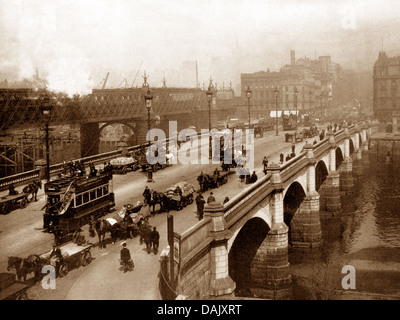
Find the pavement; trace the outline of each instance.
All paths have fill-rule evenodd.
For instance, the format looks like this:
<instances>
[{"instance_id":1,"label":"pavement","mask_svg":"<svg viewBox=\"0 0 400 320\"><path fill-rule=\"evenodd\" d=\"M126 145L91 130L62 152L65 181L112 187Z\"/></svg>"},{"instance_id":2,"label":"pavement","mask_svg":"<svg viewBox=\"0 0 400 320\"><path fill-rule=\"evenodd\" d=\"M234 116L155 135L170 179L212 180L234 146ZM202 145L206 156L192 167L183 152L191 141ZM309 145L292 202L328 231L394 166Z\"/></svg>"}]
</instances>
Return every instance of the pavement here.
<instances>
[{"instance_id":1,"label":"pavement","mask_svg":"<svg viewBox=\"0 0 400 320\"><path fill-rule=\"evenodd\" d=\"M83 228L85 236L94 246L91 250L93 261L87 266L71 270L65 278L57 278L56 289L43 289L39 282L28 290L29 299L48 300L94 300L98 299L117 300L156 300L161 299L158 288L159 256L163 248L167 247L167 213L160 213L150 218L150 224L157 227L160 234L160 246L157 254L145 252L145 244L140 245L138 237L126 241L135 264L134 270L126 273L119 270L119 256L122 241L118 241L114 244L109 243L105 249L99 249L97 245L97 238L90 238L87 227ZM2 252L0 259L0 269L5 271L7 263L7 257L11 255L24 256L33 253L42 253L50 250L53 239L53 235L41 231L44 200L43 188L38 193L38 201L29 203L25 209L18 209L5 216L0 216L0 248ZM157 191L162 191L171 185L183 180L194 185L198 189L197 177L201 171L210 172L220 165L209 164L189 165L177 164L162 170L155 172L153 176L154 182L148 183L144 173L138 171L128 173L124 175L114 175L113 180L114 191L116 200L116 210L106 217L117 217L118 210L125 204L143 200L142 193L146 185ZM287 154L291 152L291 143L284 143L284 132L280 131L279 136L275 136L275 131L269 131L261 138L256 138L254 151L255 165L255 170L259 178L264 175L262 171L262 160L264 156L268 157L270 163L279 163L279 153ZM226 196L232 198L249 186L239 180L236 173L228 176L228 183L204 193L205 200L212 191L217 201L222 202ZM174 231L182 233L198 222L195 202L182 210L169 212L174 216ZM300 152L306 141L296 143L296 155Z\"/></svg>"}]
</instances>

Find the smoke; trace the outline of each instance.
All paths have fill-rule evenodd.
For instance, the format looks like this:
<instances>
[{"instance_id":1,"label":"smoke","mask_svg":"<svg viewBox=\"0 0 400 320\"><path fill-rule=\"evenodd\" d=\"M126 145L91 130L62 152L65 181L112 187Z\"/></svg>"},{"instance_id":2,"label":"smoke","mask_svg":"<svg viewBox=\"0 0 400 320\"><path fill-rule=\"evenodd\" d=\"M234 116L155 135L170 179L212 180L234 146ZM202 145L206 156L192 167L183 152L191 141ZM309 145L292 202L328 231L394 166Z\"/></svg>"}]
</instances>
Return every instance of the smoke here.
<instances>
[{"instance_id":1,"label":"smoke","mask_svg":"<svg viewBox=\"0 0 400 320\"><path fill-rule=\"evenodd\" d=\"M38 69L39 76L47 82L49 91L64 92L70 96L90 93L93 86L91 79L90 61L85 51L66 31L68 29L65 18L60 15L61 7L55 2L49 2L45 5L39 5L29 1L15 1L12 6L1 3L4 7L0 17L9 22L0 26L0 40L10 44L6 50L0 51L2 64L12 66L16 80L31 79Z\"/></svg>"}]
</instances>

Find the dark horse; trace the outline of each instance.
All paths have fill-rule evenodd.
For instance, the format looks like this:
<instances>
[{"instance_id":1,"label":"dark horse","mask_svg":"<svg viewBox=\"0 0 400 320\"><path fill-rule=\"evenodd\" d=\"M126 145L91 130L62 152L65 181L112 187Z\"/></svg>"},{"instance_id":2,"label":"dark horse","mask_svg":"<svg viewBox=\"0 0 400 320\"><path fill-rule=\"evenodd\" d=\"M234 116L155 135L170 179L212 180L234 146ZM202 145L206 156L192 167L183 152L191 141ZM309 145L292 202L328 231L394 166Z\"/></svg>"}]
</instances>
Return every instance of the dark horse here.
<instances>
[{"instance_id":1,"label":"dark horse","mask_svg":"<svg viewBox=\"0 0 400 320\"><path fill-rule=\"evenodd\" d=\"M42 185L40 180L34 180L34 181L30 183L25 187L24 186L23 191L25 194L31 195L32 195L31 202L34 198L34 200L37 201L37 194L39 189L41 189Z\"/></svg>"},{"instance_id":2,"label":"dark horse","mask_svg":"<svg viewBox=\"0 0 400 320\"><path fill-rule=\"evenodd\" d=\"M42 259L37 255L32 254L26 258L22 258L13 256L8 258L8 262L7 271L15 269L19 281L23 278L23 281L26 281L27 275L34 272L34 279L38 281L41 273L42 263Z\"/></svg>"}]
</instances>

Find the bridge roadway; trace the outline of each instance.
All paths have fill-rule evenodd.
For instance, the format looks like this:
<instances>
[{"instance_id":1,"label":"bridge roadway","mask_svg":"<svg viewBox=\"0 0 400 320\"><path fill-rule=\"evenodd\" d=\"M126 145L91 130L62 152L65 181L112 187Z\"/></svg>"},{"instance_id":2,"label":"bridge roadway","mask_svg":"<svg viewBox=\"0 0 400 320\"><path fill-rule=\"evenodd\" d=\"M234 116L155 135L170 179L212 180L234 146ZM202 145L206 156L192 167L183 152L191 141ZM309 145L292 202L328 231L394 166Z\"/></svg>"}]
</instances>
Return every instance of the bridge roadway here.
<instances>
[{"instance_id":1,"label":"bridge roadway","mask_svg":"<svg viewBox=\"0 0 400 320\"><path fill-rule=\"evenodd\" d=\"M90 265L71 270L66 277L57 279L57 289L44 290L39 283L28 290L28 297L32 299L49 300L80 299L90 300L99 299L117 299L156 300L160 298L158 287L159 255L162 249L167 246L167 238L166 213L162 213L150 218L150 224L157 227L160 234L160 249L157 255L146 253L144 244L139 245L139 237L126 240L135 264L135 270L127 273L119 272L119 262L120 240L114 245L108 244L106 249L99 249L96 245L92 249L93 260ZM40 190L38 202L30 202L25 209L18 209L5 216L0 216L0 247L2 253L0 259L0 270L6 273L7 257L12 255L25 257L32 253L42 253L50 250L53 239L53 235L41 232L42 222L42 208L44 204L43 190ZM142 193L146 185L157 191L162 191L172 184L184 180L198 188L197 177L201 171L206 172L212 171L218 165L187 165L177 164L164 170L158 171L153 175L155 183L148 183L144 174L138 171L129 173L125 175L114 175L113 183L116 200L116 211L107 216L114 217L122 205L142 200ZM256 138L254 151L255 167L258 177L263 176L261 163L264 156L268 156L269 162L278 162L280 152L286 154L291 152L291 143L284 143L284 132L280 131L279 137L275 137L275 131L270 131L261 138ZM180 233L186 230L197 222L196 207L194 203L180 211L170 211L174 218L174 230ZM205 199L213 192L217 200L222 202L226 195L231 198L248 186L241 182L236 174L229 175L228 183L217 189L212 189L205 193ZM84 231L87 239L97 245L97 238L89 238L88 229L86 225ZM296 142L296 153L300 152L305 142Z\"/></svg>"}]
</instances>

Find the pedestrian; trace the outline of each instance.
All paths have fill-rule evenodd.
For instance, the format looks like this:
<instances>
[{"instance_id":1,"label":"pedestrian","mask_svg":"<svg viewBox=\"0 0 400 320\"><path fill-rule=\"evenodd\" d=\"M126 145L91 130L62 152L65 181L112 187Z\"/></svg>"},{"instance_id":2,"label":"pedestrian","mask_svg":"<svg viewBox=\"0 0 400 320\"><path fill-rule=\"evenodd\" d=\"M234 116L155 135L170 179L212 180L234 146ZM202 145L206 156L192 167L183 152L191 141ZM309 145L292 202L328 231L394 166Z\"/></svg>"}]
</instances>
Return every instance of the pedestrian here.
<instances>
[{"instance_id":1,"label":"pedestrian","mask_svg":"<svg viewBox=\"0 0 400 320\"><path fill-rule=\"evenodd\" d=\"M144 229L143 234L143 238L146 245L146 249L148 254L150 254L151 250L152 243L151 238L152 233L151 228L150 226L146 226Z\"/></svg>"},{"instance_id":2,"label":"pedestrian","mask_svg":"<svg viewBox=\"0 0 400 320\"><path fill-rule=\"evenodd\" d=\"M205 200L204 199L201 192L200 191L195 200L196 202L197 208L197 212L199 220L199 221L203 219L204 209Z\"/></svg>"},{"instance_id":3,"label":"pedestrian","mask_svg":"<svg viewBox=\"0 0 400 320\"><path fill-rule=\"evenodd\" d=\"M291 149L292 147L292 152L294 155L295 151L295 143L292 143Z\"/></svg>"},{"instance_id":4,"label":"pedestrian","mask_svg":"<svg viewBox=\"0 0 400 320\"><path fill-rule=\"evenodd\" d=\"M258 178L256 173L254 170L250 178L250 183L252 183L256 182Z\"/></svg>"},{"instance_id":5,"label":"pedestrian","mask_svg":"<svg viewBox=\"0 0 400 320\"><path fill-rule=\"evenodd\" d=\"M207 199L207 204L208 204L212 203L216 201L215 196L214 198L213 193L212 191Z\"/></svg>"},{"instance_id":6,"label":"pedestrian","mask_svg":"<svg viewBox=\"0 0 400 320\"><path fill-rule=\"evenodd\" d=\"M263 171L265 175L267 174L268 160L266 156L264 156L264 158L262 162L263 166Z\"/></svg>"},{"instance_id":7,"label":"pedestrian","mask_svg":"<svg viewBox=\"0 0 400 320\"><path fill-rule=\"evenodd\" d=\"M134 268L134 264L132 259L131 256L130 251L127 247L127 246L126 242L123 242L123 247L120 252L120 258L121 262L120 262L123 267L125 273L129 268L132 269Z\"/></svg>"},{"instance_id":8,"label":"pedestrian","mask_svg":"<svg viewBox=\"0 0 400 320\"><path fill-rule=\"evenodd\" d=\"M205 177L203 173L204 172L201 172L197 179L198 182L200 187L200 190L205 191L204 188Z\"/></svg>"},{"instance_id":9,"label":"pedestrian","mask_svg":"<svg viewBox=\"0 0 400 320\"><path fill-rule=\"evenodd\" d=\"M99 219L97 219L95 223L95 229L99 239L98 245L100 250L102 247L102 242L101 238L102 234L101 229L101 220Z\"/></svg>"},{"instance_id":10,"label":"pedestrian","mask_svg":"<svg viewBox=\"0 0 400 320\"><path fill-rule=\"evenodd\" d=\"M282 164L284 161L284 155L282 152L280 155L280 163Z\"/></svg>"},{"instance_id":11,"label":"pedestrian","mask_svg":"<svg viewBox=\"0 0 400 320\"><path fill-rule=\"evenodd\" d=\"M153 250L154 254L157 254L159 245L159 233L156 229L156 227L153 227L153 231L151 233L151 243L153 247Z\"/></svg>"},{"instance_id":12,"label":"pedestrian","mask_svg":"<svg viewBox=\"0 0 400 320\"><path fill-rule=\"evenodd\" d=\"M286 161L289 161L290 160L290 156L291 155L287 154L286 159Z\"/></svg>"},{"instance_id":13,"label":"pedestrian","mask_svg":"<svg viewBox=\"0 0 400 320\"><path fill-rule=\"evenodd\" d=\"M149 186L145 186L145 189L142 195L143 195L144 199L144 204L150 204L151 196L151 192L149 188L147 187Z\"/></svg>"}]
</instances>

